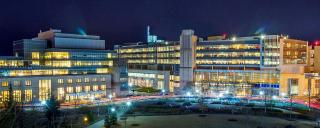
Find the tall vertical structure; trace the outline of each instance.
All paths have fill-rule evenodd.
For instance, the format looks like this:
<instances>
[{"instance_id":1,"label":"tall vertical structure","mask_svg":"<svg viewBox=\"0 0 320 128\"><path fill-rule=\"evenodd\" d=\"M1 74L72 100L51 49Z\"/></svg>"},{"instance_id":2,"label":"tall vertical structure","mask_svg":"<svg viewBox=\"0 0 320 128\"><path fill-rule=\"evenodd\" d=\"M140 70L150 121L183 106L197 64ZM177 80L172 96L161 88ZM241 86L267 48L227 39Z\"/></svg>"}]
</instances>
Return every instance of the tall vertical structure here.
<instances>
[{"instance_id":1,"label":"tall vertical structure","mask_svg":"<svg viewBox=\"0 0 320 128\"><path fill-rule=\"evenodd\" d=\"M180 89L184 90L188 90L191 89L191 85L193 84L193 70L195 66L195 50L197 38L194 34L194 31L192 30L183 30L180 36L180 68L179 76L180 74Z\"/></svg>"},{"instance_id":2,"label":"tall vertical structure","mask_svg":"<svg viewBox=\"0 0 320 128\"><path fill-rule=\"evenodd\" d=\"M152 44L162 42L164 42L164 40L159 40L157 35L152 35L150 32L150 26L147 26L147 42L148 44Z\"/></svg>"},{"instance_id":3,"label":"tall vertical structure","mask_svg":"<svg viewBox=\"0 0 320 128\"><path fill-rule=\"evenodd\" d=\"M128 85L128 77L127 60L122 58L117 58L119 57L113 59L113 61L114 63L112 71L112 92L114 92L113 95L124 95L128 93L129 90L130 92Z\"/></svg>"}]
</instances>

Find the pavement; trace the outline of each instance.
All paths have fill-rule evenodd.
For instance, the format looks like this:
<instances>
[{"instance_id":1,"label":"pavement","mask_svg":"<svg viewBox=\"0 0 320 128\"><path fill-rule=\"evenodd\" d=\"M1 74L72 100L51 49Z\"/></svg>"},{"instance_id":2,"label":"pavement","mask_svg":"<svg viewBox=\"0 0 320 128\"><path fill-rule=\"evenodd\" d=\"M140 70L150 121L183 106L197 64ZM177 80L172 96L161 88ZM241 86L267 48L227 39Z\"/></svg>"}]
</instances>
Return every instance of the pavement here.
<instances>
[{"instance_id":1,"label":"pavement","mask_svg":"<svg viewBox=\"0 0 320 128\"><path fill-rule=\"evenodd\" d=\"M259 126L263 126L265 128L283 128L288 125L292 125L298 128L312 128L316 126L315 122L298 120L294 121L290 121L283 119L271 117L258 116L244 115L238 115L216 114L209 114L205 116L199 116L199 114L193 114L189 115L177 115L155 116L146 116L128 117L127 120L119 120L119 124L120 124L119 128L255 128ZM102 120L86 128L103 128L104 121Z\"/></svg>"}]
</instances>

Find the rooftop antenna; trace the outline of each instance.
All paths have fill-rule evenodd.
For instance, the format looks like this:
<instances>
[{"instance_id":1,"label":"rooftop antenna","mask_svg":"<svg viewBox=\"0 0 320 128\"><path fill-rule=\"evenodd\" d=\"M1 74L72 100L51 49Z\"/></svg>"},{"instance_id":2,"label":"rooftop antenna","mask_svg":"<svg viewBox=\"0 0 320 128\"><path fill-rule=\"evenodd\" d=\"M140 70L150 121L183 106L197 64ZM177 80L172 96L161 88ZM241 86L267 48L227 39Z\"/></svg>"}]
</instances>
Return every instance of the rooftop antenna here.
<instances>
[{"instance_id":1,"label":"rooftop antenna","mask_svg":"<svg viewBox=\"0 0 320 128\"><path fill-rule=\"evenodd\" d=\"M150 26L148 24L147 29L147 42L149 42L150 32Z\"/></svg>"}]
</instances>

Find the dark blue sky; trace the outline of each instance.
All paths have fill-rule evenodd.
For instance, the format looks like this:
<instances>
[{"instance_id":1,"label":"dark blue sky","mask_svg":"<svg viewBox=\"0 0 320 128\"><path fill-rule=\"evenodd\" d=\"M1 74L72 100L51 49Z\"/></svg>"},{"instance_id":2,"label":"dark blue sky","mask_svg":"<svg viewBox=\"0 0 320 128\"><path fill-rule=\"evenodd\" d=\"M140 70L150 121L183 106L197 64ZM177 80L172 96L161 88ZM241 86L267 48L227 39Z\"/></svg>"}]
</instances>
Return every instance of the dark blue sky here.
<instances>
[{"instance_id":1,"label":"dark blue sky","mask_svg":"<svg viewBox=\"0 0 320 128\"><path fill-rule=\"evenodd\" d=\"M40 29L45 30L49 28L55 28L60 29L65 32L77 33L77 28L83 28L89 34L99 35L106 40L106 46L111 49L114 44L118 44L122 42L136 42L145 40L145 30L147 25L152 26L152 32L168 40L178 40L181 29L191 28L195 30L196 35L202 36L225 33L241 35L253 35L258 29L263 28L267 34L288 34L294 38L312 41L320 38L320 0L1 0L0 3L0 55L11 55L12 49L12 41L36 36Z\"/></svg>"}]
</instances>

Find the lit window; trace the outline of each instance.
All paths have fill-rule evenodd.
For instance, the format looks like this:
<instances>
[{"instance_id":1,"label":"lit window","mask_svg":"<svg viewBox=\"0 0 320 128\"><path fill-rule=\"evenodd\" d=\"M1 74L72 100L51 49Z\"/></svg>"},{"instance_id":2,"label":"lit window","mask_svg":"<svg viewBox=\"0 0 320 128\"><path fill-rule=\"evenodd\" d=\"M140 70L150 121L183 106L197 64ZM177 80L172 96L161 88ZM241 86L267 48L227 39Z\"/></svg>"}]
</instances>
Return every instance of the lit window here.
<instances>
[{"instance_id":1,"label":"lit window","mask_svg":"<svg viewBox=\"0 0 320 128\"><path fill-rule=\"evenodd\" d=\"M98 91L99 89L98 90L98 85L94 85L93 87L93 91Z\"/></svg>"},{"instance_id":2,"label":"lit window","mask_svg":"<svg viewBox=\"0 0 320 128\"><path fill-rule=\"evenodd\" d=\"M2 85L3 87L7 87L8 85L8 81L2 81Z\"/></svg>"},{"instance_id":3,"label":"lit window","mask_svg":"<svg viewBox=\"0 0 320 128\"><path fill-rule=\"evenodd\" d=\"M101 90L104 90L102 91L106 90L106 85L102 85L100 86Z\"/></svg>"},{"instance_id":4,"label":"lit window","mask_svg":"<svg viewBox=\"0 0 320 128\"><path fill-rule=\"evenodd\" d=\"M26 90L25 91L25 95L24 93L25 97L25 102L29 102L32 101L32 90L30 89Z\"/></svg>"},{"instance_id":5,"label":"lit window","mask_svg":"<svg viewBox=\"0 0 320 128\"><path fill-rule=\"evenodd\" d=\"M14 101L19 102L21 102L21 91L19 90L14 90L13 93L13 97Z\"/></svg>"},{"instance_id":6,"label":"lit window","mask_svg":"<svg viewBox=\"0 0 320 128\"><path fill-rule=\"evenodd\" d=\"M95 82L97 81L97 78L92 78L92 81Z\"/></svg>"},{"instance_id":7,"label":"lit window","mask_svg":"<svg viewBox=\"0 0 320 128\"><path fill-rule=\"evenodd\" d=\"M76 89L76 93L80 93L82 91L82 87L81 86L77 86Z\"/></svg>"},{"instance_id":8,"label":"lit window","mask_svg":"<svg viewBox=\"0 0 320 128\"><path fill-rule=\"evenodd\" d=\"M106 81L106 78L102 77L104 78L101 78L102 83L103 82Z\"/></svg>"},{"instance_id":9,"label":"lit window","mask_svg":"<svg viewBox=\"0 0 320 128\"><path fill-rule=\"evenodd\" d=\"M8 101L9 97L9 91L2 91L2 101Z\"/></svg>"},{"instance_id":10,"label":"lit window","mask_svg":"<svg viewBox=\"0 0 320 128\"><path fill-rule=\"evenodd\" d=\"M64 89L63 87L59 87L61 88L57 88L58 97L57 98L58 100L62 100L64 96L64 92L65 94Z\"/></svg>"},{"instance_id":11,"label":"lit window","mask_svg":"<svg viewBox=\"0 0 320 128\"><path fill-rule=\"evenodd\" d=\"M73 87L67 87L67 93L73 93Z\"/></svg>"},{"instance_id":12,"label":"lit window","mask_svg":"<svg viewBox=\"0 0 320 128\"><path fill-rule=\"evenodd\" d=\"M26 86L30 86L31 84L31 80L26 80L25 83Z\"/></svg>"},{"instance_id":13,"label":"lit window","mask_svg":"<svg viewBox=\"0 0 320 128\"><path fill-rule=\"evenodd\" d=\"M71 84L69 83L72 83L72 79L68 79L67 82L67 83Z\"/></svg>"},{"instance_id":14,"label":"lit window","mask_svg":"<svg viewBox=\"0 0 320 128\"><path fill-rule=\"evenodd\" d=\"M14 86L20 86L20 81L14 81Z\"/></svg>"},{"instance_id":15,"label":"lit window","mask_svg":"<svg viewBox=\"0 0 320 128\"><path fill-rule=\"evenodd\" d=\"M30 53L32 54L32 59L39 59L40 55L39 52L34 52Z\"/></svg>"},{"instance_id":16,"label":"lit window","mask_svg":"<svg viewBox=\"0 0 320 128\"><path fill-rule=\"evenodd\" d=\"M51 96L51 80L39 80L39 100L42 101L48 100Z\"/></svg>"},{"instance_id":17,"label":"lit window","mask_svg":"<svg viewBox=\"0 0 320 128\"><path fill-rule=\"evenodd\" d=\"M63 84L63 79L58 79L58 83L60 84Z\"/></svg>"},{"instance_id":18,"label":"lit window","mask_svg":"<svg viewBox=\"0 0 320 128\"><path fill-rule=\"evenodd\" d=\"M81 83L81 78L78 78L76 82L79 83Z\"/></svg>"},{"instance_id":19,"label":"lit window","mask_svg":"<svg viewBox=\"0 0 320 128\"><path fill-rule=\"evenodd\" d=\"M85 82L89 82L89 78L85 78L84 80Z\"/></svg>"},{"instance_id":20,"label":"lit window","mask_svg":"<svg viewBox=\"0 0 320 128\"><path fill-rule=\"evenodd\" d=\"M90 86L85 86L85 90L84 88L85 92L89 92L90 90Z\"/></svg>"}]
</instances>

